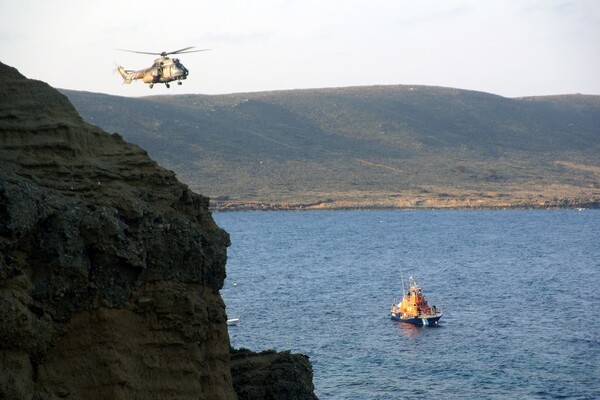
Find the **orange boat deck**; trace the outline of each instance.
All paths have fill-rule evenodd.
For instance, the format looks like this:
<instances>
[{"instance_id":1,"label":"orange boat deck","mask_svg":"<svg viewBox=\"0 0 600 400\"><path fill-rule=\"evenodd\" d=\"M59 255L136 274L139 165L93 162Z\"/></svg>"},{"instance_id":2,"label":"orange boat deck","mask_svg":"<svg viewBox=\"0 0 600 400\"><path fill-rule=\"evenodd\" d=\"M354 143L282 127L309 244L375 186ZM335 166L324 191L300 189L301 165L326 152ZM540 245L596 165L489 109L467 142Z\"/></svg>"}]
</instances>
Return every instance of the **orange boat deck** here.
<instances>
[{"instance_id":1,"label":"orange boat deck","mask_svg":"<svg viewBox=\"0 0 600 400\"><path fill-rule=\"evenodd\" d=\"M429 306L422 292L421 287L416 284L411 277L411 285L408 292L403 297L401 302L392 305L392 313L396 315L397 317L402 319L421 318L427 318L439 316L442 314L442 309L435 306Z\"/></svg>"}]
</instances>

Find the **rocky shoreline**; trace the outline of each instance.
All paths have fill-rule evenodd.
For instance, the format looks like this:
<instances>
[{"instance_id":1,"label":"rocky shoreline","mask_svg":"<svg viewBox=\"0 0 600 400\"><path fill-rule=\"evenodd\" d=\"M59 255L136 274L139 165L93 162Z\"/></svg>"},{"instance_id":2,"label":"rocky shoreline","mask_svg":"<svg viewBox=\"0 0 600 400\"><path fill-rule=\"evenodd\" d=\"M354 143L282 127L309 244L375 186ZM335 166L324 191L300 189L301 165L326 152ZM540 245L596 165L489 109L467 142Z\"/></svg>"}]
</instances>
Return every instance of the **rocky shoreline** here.
<instances>
[{"instance_id":1,"label":"rocky shoreline","mask_svg":"<svg viewBox=\"0 0 600 400\"><path fill-rule=\"evenodd\" d=\"M354 202L340 201L304 203L256 202L210 201L210 209L214 212L259 211L305 211L328 210L334 211L341 210L468 210L511 210L575 209L600 209L600 199L580 199L560 198L535 202L490 202L483 198L469 201L429 201L409 200L405 205L392 205L386 202L377 203L373 202Z\"/></svg>"}]
</instances>

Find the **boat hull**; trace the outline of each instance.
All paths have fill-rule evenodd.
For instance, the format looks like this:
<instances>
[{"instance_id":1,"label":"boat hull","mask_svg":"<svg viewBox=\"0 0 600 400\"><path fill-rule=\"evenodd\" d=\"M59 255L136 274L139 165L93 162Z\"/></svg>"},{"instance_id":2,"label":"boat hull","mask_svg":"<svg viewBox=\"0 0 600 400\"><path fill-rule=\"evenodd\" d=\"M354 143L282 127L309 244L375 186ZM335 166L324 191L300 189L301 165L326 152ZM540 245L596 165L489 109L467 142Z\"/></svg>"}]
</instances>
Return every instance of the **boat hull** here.
<instances>
[{"instance_id":1,"label":"boat hull","mask_svg":"<svg viewBox=\"0 0 600 400\"><path fill-rule=\"evenodd\" d=\"M418 318L420 317L407 318L403 318L398 315L394 313L391 313L391 319L393 320L411 324L419 326L434 326L438 325L439 321L442 316L441 314L433 316Z\"/></svg>"}]
</instances>

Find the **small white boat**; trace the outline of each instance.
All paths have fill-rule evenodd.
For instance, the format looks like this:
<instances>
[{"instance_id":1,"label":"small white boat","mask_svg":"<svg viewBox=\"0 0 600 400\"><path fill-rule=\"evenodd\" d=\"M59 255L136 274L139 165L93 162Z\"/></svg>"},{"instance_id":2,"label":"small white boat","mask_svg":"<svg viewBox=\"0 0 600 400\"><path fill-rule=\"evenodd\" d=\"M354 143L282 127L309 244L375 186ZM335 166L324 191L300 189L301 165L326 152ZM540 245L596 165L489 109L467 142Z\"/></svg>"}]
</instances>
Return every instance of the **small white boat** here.
<instances>
[{"instance_id":1,"label":"small white boat","mask_svg":"<svg viewBox=\"0 0 600 400\"><path fill-rule=\"evenodd\" d=\"M228 319L227 321L227 325L237 325L240 320L240 318L231 318L233 319Z\"/></svg>"}]
</instances>

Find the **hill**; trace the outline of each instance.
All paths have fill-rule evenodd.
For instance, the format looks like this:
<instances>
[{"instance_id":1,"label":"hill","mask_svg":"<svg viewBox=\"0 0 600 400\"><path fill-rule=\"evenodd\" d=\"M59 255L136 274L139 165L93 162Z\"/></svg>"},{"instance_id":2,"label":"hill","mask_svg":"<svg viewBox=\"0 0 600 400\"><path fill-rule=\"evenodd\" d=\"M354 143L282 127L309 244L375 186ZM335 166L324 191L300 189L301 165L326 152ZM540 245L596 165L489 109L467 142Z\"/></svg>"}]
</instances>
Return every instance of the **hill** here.
<instances>
[{"instance_id":1,"label":"hill","mask_svg":"<svg viewBox=\"0 0 600 400\"><path fill-rule=\"evenodd\" d=\"M249 93L213 96L201 95L183 95L128 98L82 92L64 91L84 119L143 147L162 165L172 170L194 190L211 196L213 208L253 208L504 207L599 207L600 198L600 96L570 95L511 99L485 93L437 87L399 85Z\"/></svg>"}]
</instances>

